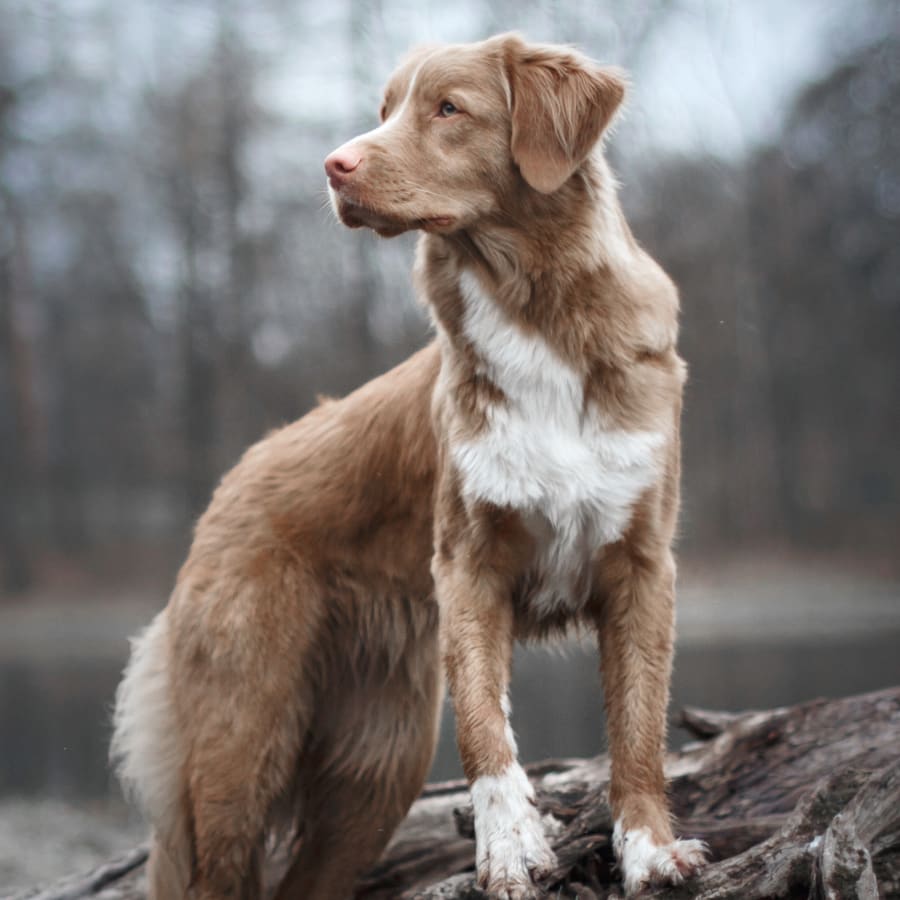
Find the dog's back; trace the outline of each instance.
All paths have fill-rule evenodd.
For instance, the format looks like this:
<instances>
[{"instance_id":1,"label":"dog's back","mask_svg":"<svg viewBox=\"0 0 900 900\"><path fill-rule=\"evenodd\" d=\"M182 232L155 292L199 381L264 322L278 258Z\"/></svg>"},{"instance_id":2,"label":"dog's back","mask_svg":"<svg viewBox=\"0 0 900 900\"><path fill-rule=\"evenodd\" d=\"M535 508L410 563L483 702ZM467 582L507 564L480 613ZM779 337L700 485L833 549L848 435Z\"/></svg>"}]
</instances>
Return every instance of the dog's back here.
<instances>
[{"instance_id":1,"label":"dog's back","mask_svg":"<svg viewBox=\"0 0 900 900\"><path fill-rule=\"evenodd\" d=\"M113 753L121 777L154 825L155 839L150 866L151 896L157 900L183 897L192 875L206 885L204 897L257 896L262 834L273 824L300 833L302 847L284 895L331 898L348 893L360 864L376 857L423 782L433 753L440 693L436 614L429 573L435 452L428 402L438 365L437 351L431 347L343 400L328 403L255 445L223 480L196 529L195 539L169 604L137 640L117 697ZM219 880L207 885L207 870ZM366 812L353 817L355 804Z\"/></svg>"}]
</instances>

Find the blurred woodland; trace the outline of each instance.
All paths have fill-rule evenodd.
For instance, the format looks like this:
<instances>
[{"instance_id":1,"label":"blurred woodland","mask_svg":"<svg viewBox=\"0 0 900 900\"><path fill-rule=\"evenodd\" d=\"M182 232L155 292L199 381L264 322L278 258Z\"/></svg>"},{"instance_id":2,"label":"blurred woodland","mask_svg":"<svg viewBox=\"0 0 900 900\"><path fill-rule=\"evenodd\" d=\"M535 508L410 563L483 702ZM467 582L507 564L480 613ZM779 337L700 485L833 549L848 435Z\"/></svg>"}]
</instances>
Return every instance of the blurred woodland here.
<instances>
[{"instance_id":1,"label":"blurred woodland","mask_svg":"<svg viewBox=\"0 0 900 900\"><path fill-rule=\"evenodd\" d=\"M326 206L322 160L331 148L375 123L381 82L405 49L422 38L468 40L516 27L534 39L573 41L597 59L621 64L633 73L634 104L608 145L634 232L680 284L683 308L682 350L692 372L685 413L683 548L687 553L761 547L894 558L900 540L900 4L889 1L834 4L848 14L846 28L835 11L813 77L803 77L759 133L737 98L728 113L748 130L725 150L699 142L672 149L647 129L659 117L641 93L642 76L687 26L717 32L727 3L668 0L491 4L465 0L448 11L428 0L413 3L286 0L55 0L0 0L0 576L5 594L27 589L61 563L92 567L174 565L217 478L265 430L303 414L320 394L344 393L426 342L428 325L410 294L411 237L387 242L337 226ZM792 15L816 18L821 4L797 0ZM729 57L721 50L717 61L728 84Z\"/></svg>"}]
</instances>

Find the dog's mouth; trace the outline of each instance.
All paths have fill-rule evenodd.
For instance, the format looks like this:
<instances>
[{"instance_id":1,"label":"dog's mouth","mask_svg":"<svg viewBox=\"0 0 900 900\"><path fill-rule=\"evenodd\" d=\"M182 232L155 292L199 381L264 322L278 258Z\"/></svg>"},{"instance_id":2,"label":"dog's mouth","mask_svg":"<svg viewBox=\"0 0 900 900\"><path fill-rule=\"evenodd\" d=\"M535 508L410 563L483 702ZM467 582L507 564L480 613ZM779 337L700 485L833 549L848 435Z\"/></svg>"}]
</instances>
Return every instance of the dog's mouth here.
<instances>
[{"instance_id":1,"label":"dog's mouth","mask_svg":"<svg viewBox=\"0 0 900 900\"><path fill-rule=\"evenodd\" d=\"M348 227L355 228L368 227L385 237L395 236L409 229L413 226L397 218L386 215L378 211L349 199L343 195L333 192L332 197L337 214L342 223Z\"/></svg>"},{"instance_id":2,"label":"dog's mouth","mask_svg":"<svg viewBox=\"0 0 900 900\"><path fill-rule=\"evenodd\" d=\"M439 215L421 218L407 219L386 213L348 197L330 188L332 203L341 222L346 226L352 228L368 227L383 237L392 237L409 230L419 229L435 233L445 233L453 230L456 221L455 217L448 215Z\"/></svg>"}]
</instances>

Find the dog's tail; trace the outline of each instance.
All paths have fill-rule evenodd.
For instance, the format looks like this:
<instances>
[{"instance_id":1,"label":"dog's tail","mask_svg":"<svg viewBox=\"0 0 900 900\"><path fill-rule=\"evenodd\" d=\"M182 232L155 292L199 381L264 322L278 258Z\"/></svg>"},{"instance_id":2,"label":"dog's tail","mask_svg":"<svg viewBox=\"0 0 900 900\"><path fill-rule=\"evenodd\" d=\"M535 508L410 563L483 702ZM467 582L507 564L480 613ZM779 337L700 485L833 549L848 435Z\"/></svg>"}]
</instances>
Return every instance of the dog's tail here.
<instances>
[{"instance_id":1,"label":"dog's tail","mask_svg":"<svg viewBox=\"0 0 900 900\"><path fill-rule=\"evenodd\" d=\"M167 615L163 610L132 643L131 656L116 694L113 735L110 758L127 794L131 796L153 825L154 834L148 869L149 900L179 900L184 897L190 880L191 853L190 832L186 807L186 791L183 783L184 753L177 725L169 673L169 637Z\"/></svg>"}]
</instances>

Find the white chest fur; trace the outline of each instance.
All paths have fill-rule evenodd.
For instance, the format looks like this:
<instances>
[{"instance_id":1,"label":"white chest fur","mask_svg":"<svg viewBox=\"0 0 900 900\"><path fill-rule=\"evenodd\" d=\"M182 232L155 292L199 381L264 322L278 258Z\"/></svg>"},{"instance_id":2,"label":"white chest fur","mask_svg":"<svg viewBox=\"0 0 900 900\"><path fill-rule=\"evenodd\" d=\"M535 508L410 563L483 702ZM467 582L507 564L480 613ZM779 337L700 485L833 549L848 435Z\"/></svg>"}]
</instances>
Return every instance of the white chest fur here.
<instances>
[{"instance_id":1,"label":"white chest fur","mask_svg":"<svg viewBox=\"0 0 900 900\"><path fill-rule=\"evenodd\" d=\"M458 443L451 449L465 498L520 510L539 540L539 554L533 571L534 593L528 600L542 613L576 607L585 599L577 594L588 589L582 574L596 549L621 537L628 524L637 498L656 478L664 435L655 431L628 431L604 427L599 414L585 411L583 378L538 335L529 335L507 317L494 300L485 294L474 275L463 273L460 286L466 305L464 331L483 362L484 374L505 393L507 403L491 408L487 428L474 439Z\"/></svg>"}]
</instances>

